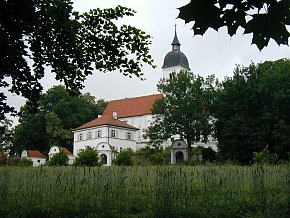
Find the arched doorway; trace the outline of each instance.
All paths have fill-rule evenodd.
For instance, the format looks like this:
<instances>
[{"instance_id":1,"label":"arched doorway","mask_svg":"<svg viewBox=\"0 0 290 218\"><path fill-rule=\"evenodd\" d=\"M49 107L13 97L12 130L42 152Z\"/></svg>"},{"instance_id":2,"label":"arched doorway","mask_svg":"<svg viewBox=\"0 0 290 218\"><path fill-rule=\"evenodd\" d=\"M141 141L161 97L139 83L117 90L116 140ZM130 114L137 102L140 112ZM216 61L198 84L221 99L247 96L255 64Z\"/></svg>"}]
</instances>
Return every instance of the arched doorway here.
<instances>
[{"instance_id":1,"label":"arched doorway","mask_svg":"<svg viewBox=\"0 0 290 218\"><path fill-rule=\"evenodd\" d=\"M107 164L107 155L105 154L101 154L100 157L103 164Z\"/></svg>"},{"instance_id":2,"label":"arched doorway","mask_svg":"<svg viewBox=\"0 0 290 218\"><path fill-rule=\"evenodd\" d=\"M179 151L178 152L177 151L175 155L176 161L176 163L180 163L180 162L184 161L184 157L183 152Z\"/></svg>"}]
</instances>

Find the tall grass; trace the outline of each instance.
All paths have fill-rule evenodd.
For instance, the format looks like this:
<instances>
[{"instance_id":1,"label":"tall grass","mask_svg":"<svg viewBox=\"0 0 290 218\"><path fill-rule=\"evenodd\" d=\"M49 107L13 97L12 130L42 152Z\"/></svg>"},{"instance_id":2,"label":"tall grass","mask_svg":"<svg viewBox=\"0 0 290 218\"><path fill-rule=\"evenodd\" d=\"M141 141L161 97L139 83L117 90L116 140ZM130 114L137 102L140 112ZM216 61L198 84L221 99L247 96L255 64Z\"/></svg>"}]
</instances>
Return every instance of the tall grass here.
<instances>
[{"instance_id":1,"label":"tall grass","mask_svg":"<svg viewBox=\"0 0 290 218\"><path fill-rule=\"evenodd\" d=\"M238 166L198 166L194 167L186 166L138 167L110 167L76 168L71 167L55 168L28 168L6 167L0 168L0 217L288 217L290 213L290 172L289 165L267 166L257 166L244 167Z\"/></svg>"}]
</instances>

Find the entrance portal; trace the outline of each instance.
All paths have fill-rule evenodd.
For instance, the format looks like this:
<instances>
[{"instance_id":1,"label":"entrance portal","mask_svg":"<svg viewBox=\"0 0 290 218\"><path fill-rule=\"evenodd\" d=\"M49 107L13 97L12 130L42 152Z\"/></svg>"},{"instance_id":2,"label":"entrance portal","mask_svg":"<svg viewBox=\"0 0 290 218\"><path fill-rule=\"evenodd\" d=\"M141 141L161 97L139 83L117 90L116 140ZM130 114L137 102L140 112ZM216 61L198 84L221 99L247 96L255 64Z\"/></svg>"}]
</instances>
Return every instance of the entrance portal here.
<instances>
[{"instance_id":1,"label":"entrance portal","mask_svg":"<svg viewBox=\"0 0 290 218\"><path fill-rule=\"evenodd\" d=\"M107 164L107 155L105 154L101 154L100 157L103 164Z\"/></svg>"},{"instance_id":2,"label":"entrance portal","mask_svg":"<svg viewBox=\"0 0 290 218\"><path fill-rule=\"evenodd\" d=\"M178 152L177 151L175 155L176 159L176 163L180 163L180 162L184 161L184 157L183 152L179 151Z\"/></svg>"}]
</instances>

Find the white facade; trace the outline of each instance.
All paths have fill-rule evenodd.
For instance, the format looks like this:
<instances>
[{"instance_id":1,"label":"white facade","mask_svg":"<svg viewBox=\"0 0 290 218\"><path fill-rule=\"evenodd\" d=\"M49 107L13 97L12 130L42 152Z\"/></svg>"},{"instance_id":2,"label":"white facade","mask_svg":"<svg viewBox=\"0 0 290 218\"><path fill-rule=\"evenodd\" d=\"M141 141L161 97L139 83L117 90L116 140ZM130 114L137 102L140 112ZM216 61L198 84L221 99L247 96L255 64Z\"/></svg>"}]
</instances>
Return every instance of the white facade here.
<instances>
[{"instance_id":1,"label":"white facade","mask_svg":"<svg viewBox=\"0 0 290 218\"><path fill-rule=\"evenodd\" d=\"M42 166L46 164L46 158L44 157L31 156L29 155L29 151L27 150L23 150L21 154L21 158L24 159L22 158L26 158L32 161L33 163L33 167Z\"/></svg>"},{"instance_id":2,"label":"white facade","mask_svg":"<svg viewBox=\"0 0 290 218\"><path fill-rule=\"evenodd\" d=\"M145 132L149 126L150 126L154 119L152 114L146 114L148 115L137 116L124 118L120 118L120 120L124 121L130 125L131 125L139 129L136 133L136 142L137 140L136 150L138 150L147 146L148 146L149 139L144 139L143 134L144 136Z\"/></svg>"},{"instance_id":3,"label":"white facade","mask_svg":"<svg viewBox=\"0 0 290 218\"><path fill-rule=\"evenodd\" d=\"M74 132L74 147L73 154L76 156L80 151L85 149L88 146L97 149L97 146L101 143L106 143L112 146L115 150L119 152L123 149L127 149L129 148L136 152L136 130L132 129L114 126L108 125L98 126L84 129L76 130Z\"/></svg>"},{"instance_id":4,"label":"white facade","mask_svg":"<svg viewBox=\"0 0 290 218\"><path fill-rule=\"evenodd\" d=\"M201 146L205 148L209 148L210 146L216 153L218 150L218 146L217 148L218 142L216 138L215 140L214 136L213 138L211 134L210 136L209 134L207 143L201 142L202 141L198 142L196 142L191 146L194 147Z\"/></svg>"},{"instance_id":5,"label":"white facade","mask_svg":"<svg viewBox=\"0 0 290 218\"><path fill-rule=\"evenodd\" d=\"M48 152L49 158L49 160L56 154L60 152L61 150L61 148L57 146L52 146L50 149L49 154ZM68 151L63 150L68 156L69 160L68 161L68 165L72 165L74 161L75 157L67 150Z\"/></svg>"}]
</instances>

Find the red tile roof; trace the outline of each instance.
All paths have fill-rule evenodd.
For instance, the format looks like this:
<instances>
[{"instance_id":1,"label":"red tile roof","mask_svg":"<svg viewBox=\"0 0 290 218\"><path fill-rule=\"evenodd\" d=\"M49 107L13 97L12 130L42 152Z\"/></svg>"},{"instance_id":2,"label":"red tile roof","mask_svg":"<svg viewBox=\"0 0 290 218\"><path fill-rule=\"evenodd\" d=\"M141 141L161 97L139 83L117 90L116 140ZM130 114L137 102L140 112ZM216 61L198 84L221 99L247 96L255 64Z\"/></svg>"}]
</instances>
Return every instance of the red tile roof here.
<instances>
[{"instance_id":1,"label":"red tile roof","mask_svg":"<svg viewBox=\"0 0 290 218\"><path fill-rule=\"evenodd\" d=\"M107 125L113 126L122 127L130 129L139 130L139 129L135 127L130 125L125 122L115 119L111 116L103 116L99 118L97 118L81 126L74 129L73 130L73 131L78 130L94 127L98 126Z\"/></svg>"},{"instance_id":2,"label":"red tile roof","mask_svg":"<svg viewBox=\"0 0 290 218\"><path fill-rule=\"evenodd\" d=\"M36 150L27 150L27 156L30 157L47 158L42 154L42 153Z\"/></svg>"},{"instance_id":3,"label":"red tile roof","mask_svg":"<svg viewBox=\"0 0 290 218\"><path fill-rule=\"evenodd\" d=\"M113 112L117 112L117 116L118 118L131 117L144 115L151 114L151 110L153 105L155 101L162 98L164 96L161 94L153 94L155 95L144 96L132 98L128 98L110 101L102 115L105 115L112 116Z\"/></svg>"},{"instance_id":4,"label":"red tile roof","mask_svg":"<svg viewBox=\"0 0 290 218\"><path fill-rule=\"evenodd\" d=\"M68 155L73 156L74 156L67 148L63 147L59 147L59 150L62 151Z\"/></svg>"}]
</instances>

